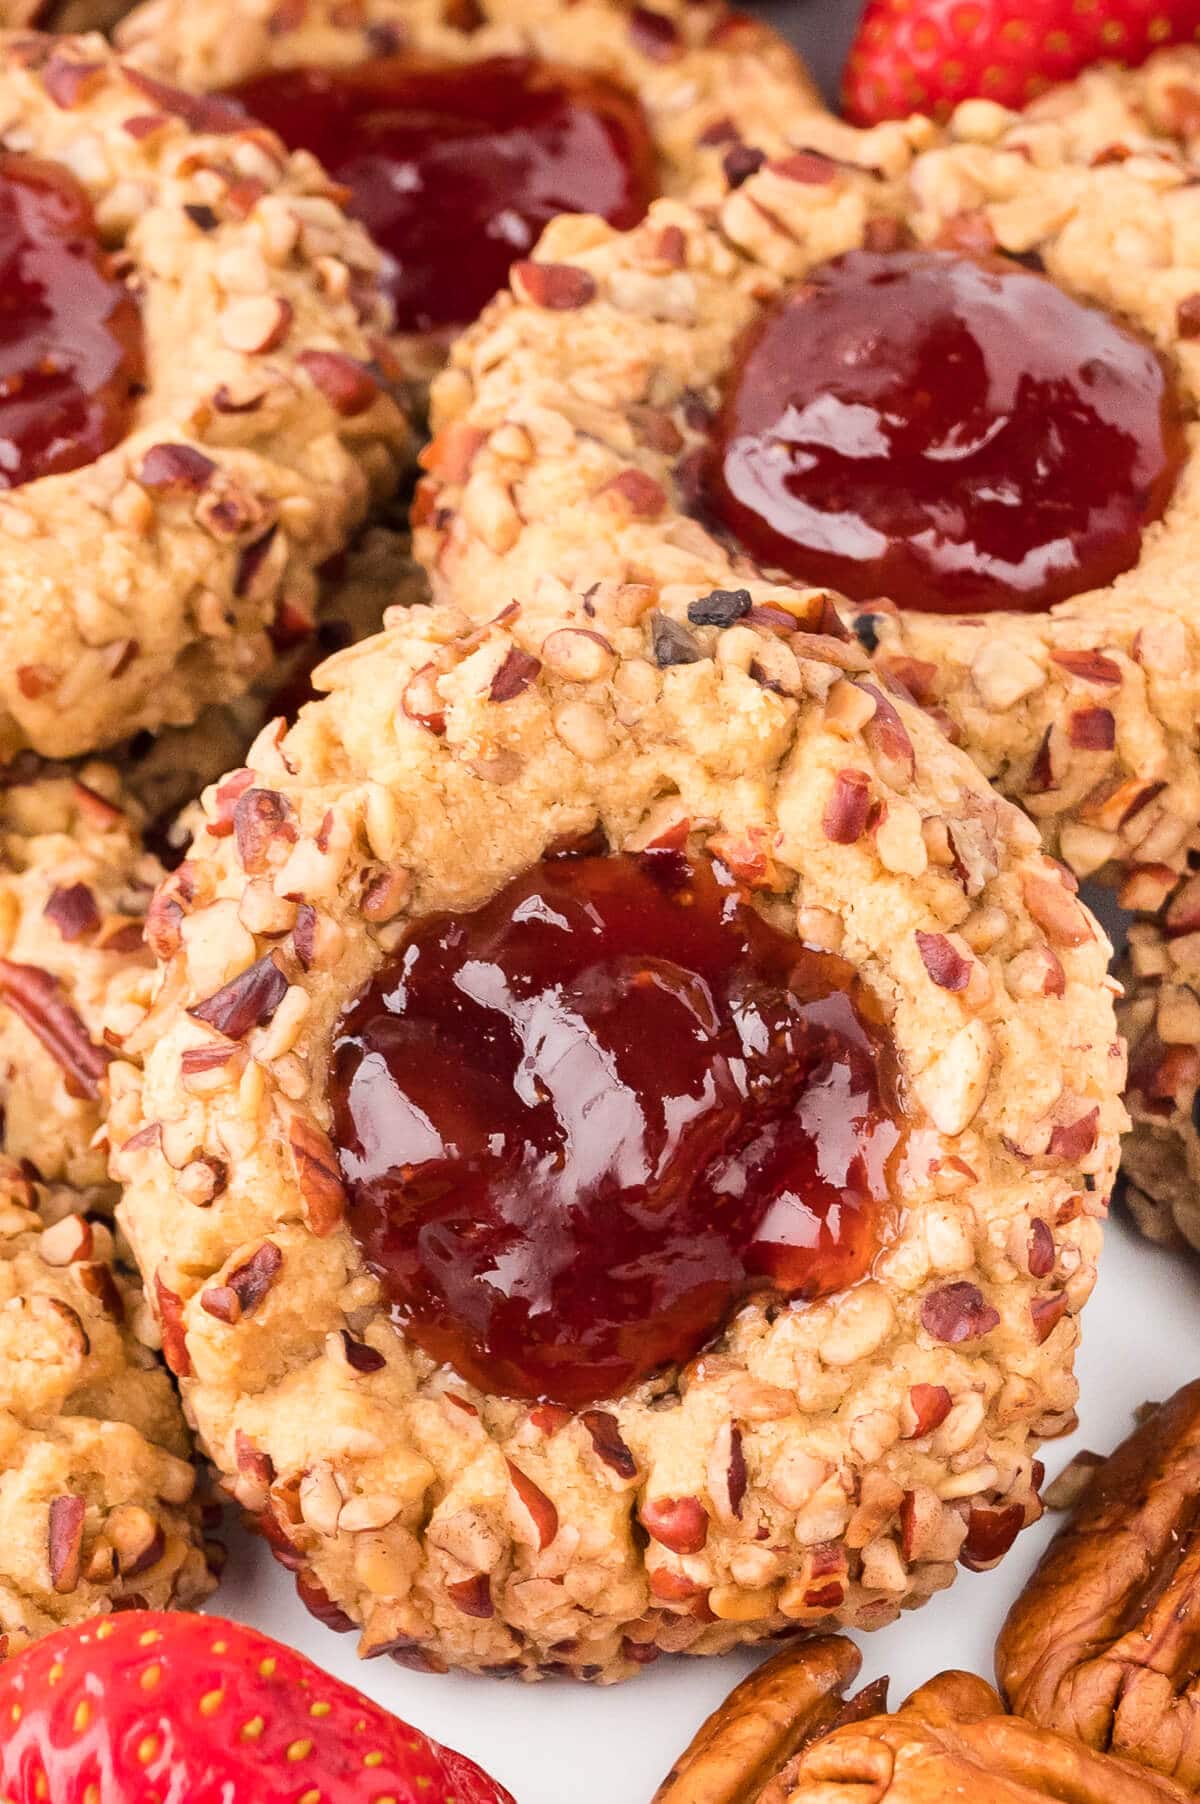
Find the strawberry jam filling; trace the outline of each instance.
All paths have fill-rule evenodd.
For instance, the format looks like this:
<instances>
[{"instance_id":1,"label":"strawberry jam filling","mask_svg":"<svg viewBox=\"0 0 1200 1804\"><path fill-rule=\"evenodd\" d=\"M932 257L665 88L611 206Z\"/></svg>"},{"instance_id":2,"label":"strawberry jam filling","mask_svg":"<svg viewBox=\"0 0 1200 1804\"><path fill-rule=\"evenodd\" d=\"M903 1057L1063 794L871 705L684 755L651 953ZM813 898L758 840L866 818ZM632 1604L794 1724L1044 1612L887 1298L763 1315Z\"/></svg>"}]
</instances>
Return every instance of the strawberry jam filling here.
<instances>
[{"instance_id":1,"label":"strawberry jam filling","mask_svg":"<svg viewBox=\"0 0 1200 1804\"><path fill-rule=\"evenodd\" d=\"M1167 506L1184 454L1183 428L1172 377L1151 344L1101 311L1072 299L1044 277L1003 259L972 260L948 251L911 250L886 253L854 251L816 269L751 331L741 349L710 446L708 505L757 560L863 601L890 596L899 606L933 611L1038 610L1088 588L1103 586L1137 561L1143 529Z\"/></svg>"},{"instance_id":2,"label":"strawberry jam filling","mask_svg":"<svg viewBox=\"0 0 1200 1804\"><path fill-rule=\"evenodd\" d=\"M637 224L657 191L656 159L644 117L635 101L602 79L512 56L453 65L396 55L334 73L303 68L271 74L237 88L235 97L292 148L309 148L350 192L350 210L366 225L385 256L384 274L400 330L424 332L471 321L507 281L510 264L528 256L546 224L559 213L596 213L621 230Z\"/></svg>"},{"instance_id":3,"label":"strawberry jam filling","mask_svg":"<svg viewBox=\"0 0 1200 1804\"><path fill-rule=\"evenodd\" d=\"M127 433L143 373L141 320L137 306L102 250L88 195L65 167L21 155L0 153L0 487L7 488L89 464Z\"/></svg>"},{"instance_id":4,"label":"strawberry jam filling","mask_svg":"<svg viewBox=\"0 0 1200 1804\"><path fill-rule=\"evenodd\" d=\"M550 858L515 880L474 913L424 918L340 1021L331 1071L335 1144L350 1198L349 1225L407 1337L486 1391L577 1406L624 1392L659 1368L686 1360L714 1336L749 1294L803 1300L843 1289L865 1274L891 1218L890 1182L901 1139L892 1101L892 1058L875 1006L849 964L766 923L721 866L663 850L637 855Z\"/></svg>"}]
</instances>

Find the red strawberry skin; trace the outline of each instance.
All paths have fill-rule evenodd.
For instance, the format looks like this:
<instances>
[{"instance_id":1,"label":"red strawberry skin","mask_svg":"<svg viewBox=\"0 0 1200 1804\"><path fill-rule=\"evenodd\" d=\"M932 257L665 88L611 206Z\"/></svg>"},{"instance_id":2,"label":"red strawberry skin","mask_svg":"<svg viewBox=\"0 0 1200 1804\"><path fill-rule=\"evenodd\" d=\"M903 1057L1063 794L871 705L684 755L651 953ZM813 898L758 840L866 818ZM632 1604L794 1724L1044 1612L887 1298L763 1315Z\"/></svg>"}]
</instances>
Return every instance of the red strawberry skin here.
<instances>
[{"instance_id":1,"label":"red strawberry skin","mask_svg":"<svg viewBox=\"0 0 1200 1804\"><path fill-rule=\"evenodd\" d=\"M509 1794L470 1761L441 1747L296 1653L251 1629L213 1617L130 1611L57 1632L0 1668L0 1798L11 1804L514 1804Z\"/></svg>"},{"instance_id":2,"label":"red strawberry skin","mask_svg":"<svg viewBox=\"0 0 1200 1804\"><path fill-rule=\"evenodd\" d=\"M1052 84L1073 78L1092 63L1108 60L1135 66L1162 45L1195 41L1200 33L1200 0L1098 0L1083 6L1076 0L869 0L845 68L843 106L852 121L866 125L920 111L942 118L964 98L982 97L1018 110Z\"/></svg>"}]
</instances>

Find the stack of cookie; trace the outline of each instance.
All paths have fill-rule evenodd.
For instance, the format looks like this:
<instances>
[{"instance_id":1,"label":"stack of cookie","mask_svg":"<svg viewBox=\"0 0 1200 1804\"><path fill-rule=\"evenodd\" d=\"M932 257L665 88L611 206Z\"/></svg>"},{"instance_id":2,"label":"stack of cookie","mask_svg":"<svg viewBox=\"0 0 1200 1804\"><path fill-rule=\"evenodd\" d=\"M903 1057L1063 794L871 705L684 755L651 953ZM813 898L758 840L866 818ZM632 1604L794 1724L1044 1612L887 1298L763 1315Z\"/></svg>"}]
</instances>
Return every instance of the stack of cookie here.
<instances>
[{"instance_id":1,"label":"stack of cookie","mask_svg":"<svg viewBox=\"0 0 1200 1804\"><path fill-rule=\"evenodd\" d=\"M0 401L0 749L4 756L0 1008L11 1275L0 1491L16 1533L0 1549L0 1630L11 1638L130 1601L197 1603L209 1583L174 1380L199 1449L323 1620L417 1667L618 1680L658 1658L835 1626L874 1627L1004 1553L1040 1511L1038 1444L1074 1424L1075 1353L1127 1120L1108 940L1077 894L1077 875L1182 873L1199 808L1190 591L1200 259L1200 184L1154 108L1189 57L1052 95L1021 116L984 102L858 131L822 111L790 50L717 0L345 4L151 0L105 39L12 32L2 39L4 233L18 305Z\"/></svg>"}]
</instances>

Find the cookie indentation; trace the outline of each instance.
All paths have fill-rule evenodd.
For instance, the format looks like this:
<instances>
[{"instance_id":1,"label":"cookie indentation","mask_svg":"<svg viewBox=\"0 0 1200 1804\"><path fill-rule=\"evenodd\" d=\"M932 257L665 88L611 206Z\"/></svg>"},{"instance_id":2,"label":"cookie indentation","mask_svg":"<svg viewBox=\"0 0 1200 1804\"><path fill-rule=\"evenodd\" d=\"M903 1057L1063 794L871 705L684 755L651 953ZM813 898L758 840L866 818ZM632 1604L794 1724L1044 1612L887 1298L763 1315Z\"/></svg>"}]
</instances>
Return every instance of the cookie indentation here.
<instances>
[{"instance_id":1,"label":"cookie indentation","mask_svg":"<svg viewBox=\"0 0 1200 1804\"><path fill-rule=\"evenodd\" d=\"M863 1276L890 1224L889 1181L901 1135L892 1098L890 1049L871 998L848 962L770 926L720 865L663 852L543 860L473 913L422 919L344 1016L335 1045L331 1091L340 1164L351 1198L350 1226L407 1335L485 1390L579 1406L625 1392L660 1367L683 1362L720 1331L734 1305L752 1292L807 1299L841 1290Z\"/></svg>"},{"instance_id":2,"label":"cookie indentation","mask_svg":"<svg viewBox=\"0 0 1200 1804\"><path fill-rule=\"evenodd\" d=\"M1044 277L1008 261L923 250L854 251L816 268L750 331L733 372L711 444L710 486L712 507L759 561L864 601L886 595L903 607L933 612L1042 609L1086 589L1102 587L1138 561L1144 527L1164 513L1186 449L1171 372L1148 340L1097 307L1082 304Z\"/></svg>"},{"instance_id":3,"label":"cookie indentation","mask_svg":"<svg viewBox=\"0 0 1200 1804\"><path fill-rule=\"evenodd\" d=\"M35 479L88 465L126 436L144 373L142 330L138 306L101 245L88 193L66 167L38 158L7 153L0 157L0 487L11 489Z\"/></svg>"},{"instance_id":4,"label":"cookie indentation","mask_svg":"<svg viewBox=\"0 0 1200 1804\"><path fill-rule=\"evenodd\" d=\"M307 66L265 74L234 91L251 114L276 130L290 147L310 149L351 192L350 210L366 225L385 257L384 277L401 331L426 332L471 321L507 282L510 265L529 255L549 219L563 213L595 213L621 229L637 224L657 192L657 158L638 102L601 77L542 64L528 57L491 57L463 64L396 55L334 72Z\"/></svg>"}]
</instances>

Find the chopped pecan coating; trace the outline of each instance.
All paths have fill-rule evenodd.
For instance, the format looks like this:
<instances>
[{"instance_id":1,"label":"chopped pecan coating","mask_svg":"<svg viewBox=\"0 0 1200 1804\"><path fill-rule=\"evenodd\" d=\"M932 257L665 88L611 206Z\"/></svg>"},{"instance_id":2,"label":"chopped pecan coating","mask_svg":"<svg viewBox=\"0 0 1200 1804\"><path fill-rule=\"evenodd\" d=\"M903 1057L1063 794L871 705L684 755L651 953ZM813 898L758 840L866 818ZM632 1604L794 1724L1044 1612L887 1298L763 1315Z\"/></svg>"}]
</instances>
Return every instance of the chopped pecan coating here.
<instances>
[{"instance_id":1,"label":"chopped pecan coating","mask_svg":"<svg viewBox=\"0 0 1200 1804\"><path fill-rule=\"evenodd\" d=\"M12 33L0 45L6 142L73 171L121 276L143 301L144 367L139 357L136 417L116 420L110 440L74 444L81 460L22 479L4 498L5 561L0 586L0 745L6 762L25 747L55 758L76 757L138 733L191 722L209 703L231 702L274 667L287 629L310 615L323 566L342 554L372 502L390 495L407 456L408 428L400 404L367 370L390 316L378 283L378 253L313 159L289 157L239 110L216 98L190 96L135 69L99 37L41 37ZM72 23L121 11L120 0L72 0L34 13L38 21Z\"/></svg>"},{"instance_id":2,"label":"chopped pecan coating","mask_svg":"<svg viewBox=\"0 0 1200 1804\"><path fill-rule=\"evenodd\" d=\"M779 295L820 292L832 260L893 254L910 245L1028 260L1034 240L1039 279L1111 312L1167 348L1185 395L1193 385L1197 276L1191 238L1175 228L1163 238L1172 249L1141 260L1138 279L1115 281L1106 247L1117 216L1136 234L1162 210L1173 220L1200 204L1158 106L1132 103L1132 93L1162 95L1183 82L1194 115L1200 79L1195 47L1163 54L1135 77L1099 69L1005 120L967 105L942 131L918 115L861 133L830 117L804 121L802 147L774 155L734 109L708 127L726 187L721 206L682 206L670 189L634 231L588 235L556 221L538 251L549 271L574 270L579 303L572 313L547 310L523 280L455 344L451 370L433 385L434 442L471 447L466 459L426 461L415 517L417 549L472 616L529 587L567 549L597 582L656 586L652 608L679 626L673 590L683 543L713 608L693 598L687 624L723 631L723 660L747 648L744 625L781 633L771 664L756 656L757 678L783 693L798 644L779 614L786 601L743 496L732 545L697 527L712 505L711 402L735 409L749 343ZM1187 580L1193 513L1182 484L1159 528L1141 541L1136 583L1099 578L1043 612L996 614L981 631L979 614L947 607L827 601L846 612L886 694L899 683L1007 795L1027 804L1048 848L1080 877L1154 871L1172 887L1190 874L1199 768L1192 728L1197 639ZM542 446L535 484L511 460L511 395L543 378L567 427L560 442ZM659 491L657 505L596 533L593 499L636 474ZM1070 899L1039 887L1028 904L1057 948L1087 931ZM840 574L799 553L805 528L798 520L794 568L802 581L837 581ZM642 388L625 380L631 344L654 377L652 421ZM595 397L599 413L579 409L579 394ZM887 736L883 710L867 740ZM745 594L744 613L725 602Z\"/></svg>"},{"instance_id":3,"label":"chopped pecan coating","mask_svg":"<svg viewBox=\"0 0 1200 1804\"><path fill-rule=\"evenodd\" d=\"M798 123L821 105L800 58L767 25L718 0L657 0L653 8L624 0L587 0L579 7L530 9L519 0L469 0L468 4L425 5L406 0L306 0L301 4L211 0L200 10L177 0L139 6L121 30L121 46L130 62L191 90L210 92L282 70L314 67L334 71L400 51L453 64L497 57L535 57L540 63L606 75L640 105L654 149L660 191L720 198L727 188L726 166L754 167L789 146ZM569 314L589 299L592 285L572 262L558 268L522 258L514 269L534 305ZM669 228L659 235L654 262L662 271L677 268L682 252ZM436 334L425 333L427 359L434 367L440 359ZM754 145L743 145L739 126L754 137Z\"/></svg>"},{"instance_id":4,"label":"chopped pecan coating","mask_svg":"<svg viewBox=\"0 0 1200 1804\"><path fill-rule=\"evenodd\" d=\"M1076 1735L1090 1747L1112 1751L1174 1777L1194 1794L1200 1783L1200 1383L1196 1380L1151 1414L1099 1470L1008 1616L997 1647L997 1677L1013 1709L1035 1723Z\"/></svg>"},{"instance_id":5,"label":"chopped pecan coating","mask_svg":"<svg viewBox=\"0 0 1200 1804\"><path fill-rule=\"evenodd\" d=\"M154 1609L198 1606L211 1591L213 1564L204 1540L205 1521L179 1401L153 1349L154 1336L136 1278L122 1261L109 1225L89 1213L95 1194L43 1184L12 1160L0 1157L0 1417L6 1428L0 1443L0 1662L54 1628L138 1603Z\"/></svg>"},{"instance_id":6,"label":"chopped pecan coating","mask_svg":"<svg viewBox=\"0 0 1200 1804\"><path fill-rule=\"evenodd\" d=\"M91 762L82 770L87 782L29 756L11 769L0 791L0 915L5 925L0 967L0 1143L8 1158L30 1162L43 1177L85 1187L104 1186L107 1154L100 1135L108 1105L110 1067L124 1031L142 1012L151 960L144 939L145 914L160 868L143 846L141 812L112 767Z\"/></svg>"},{"instance_id":7,"label":"chopped pecan coating","mask_svg":"<svg viewBox=\"0 0 1200 1804\"><path fill-rule=\"evenodd\" d=\"M952 1582L958 1564L991 1565L1036 1509L1032 1438L1074 1406L1071 1354L1090 1284L1120 1122L1119 1071L1101 937L1061 950L1062 992L1045 993L1047 939L1024 903L1024 878L1063 881L1037 849L1033 830L904 698L892 703L906 739L877 732L880 705L834 661L745 612L726 627L691 621L688 598L713 608L711 588L681 586L671 605L705 655L661 667L646 585L594 586L589 569L579 592L561 580L544 607L527 598L481 626L444 605L391 612L385 633L325 664L326 693L284 734L262 732L242 767L206 792L188 859L166 883L157 1001L124 1048L109 1129L122 1175L124 1218L148 1273L165 1347L231 1495L258 1519L282 1559L364 1631L363 1648L480 1669L630 1678L660 1657L837 1626L872 1628ZM362 1262L330 1098L330 1047L348 1003L434 914L471 911L534 866L653 848L716 860L764 916L848 960L878 996L911 998L890 1020L912 1082L911 1115L932 1125L906 1184L900 1285L885 1271L825 1304L769 1313L757 1302L717 1330L692 1369L664 1368L648 1388L523 1409L418 1361ZM821 820L837 772L860 770L878 807L852 845L827 838ZM967 967L961 989L932 982L917 935L942 936ZM269 1242L282 1261L258 1309L233 1278ZM764 688L749 670L783 647L793 659L795 694ZM1075 1159L1045 1157L1055 1132L1098 1109ZM1062 1295L1063 1315L1043 1338L1032 1305ZM749 801L734 811L715 799L734 769ZM249 1442L275 1476L247 1470L237 1448ZM1002 1378L1017 1360L1022 1378L1015 1414ZM256 995L264 976L279 993L267 1020ZM824 622L822 595L787 619ZM289 827L260 844L261 819ZM1020 989L1033 955L1037 989Z\"/></svg>"},{"instance_id":8,"label":"chopped pecan coating","mask_svg":"<svg viewBox=\"0 0 1200 1804\"><path fill-rule=\"evenodd\" d=\"M1200 992L1200 879L1193 877L1162 906L1176 877L1169 867L1155 864L1133 867L1120 894L1121 905L1151 917L1131 924L1125 955L1116 968L1126 994L1117 1016L1130 1049L1127 1101L1134 1124L1123 1153L1124 1201L1128 1212L1146 1238L1175 1249L1200 1248L1200 1103L1200 1049L1197 1026L1197 996Z\"/></svg>"}]
</instances>

